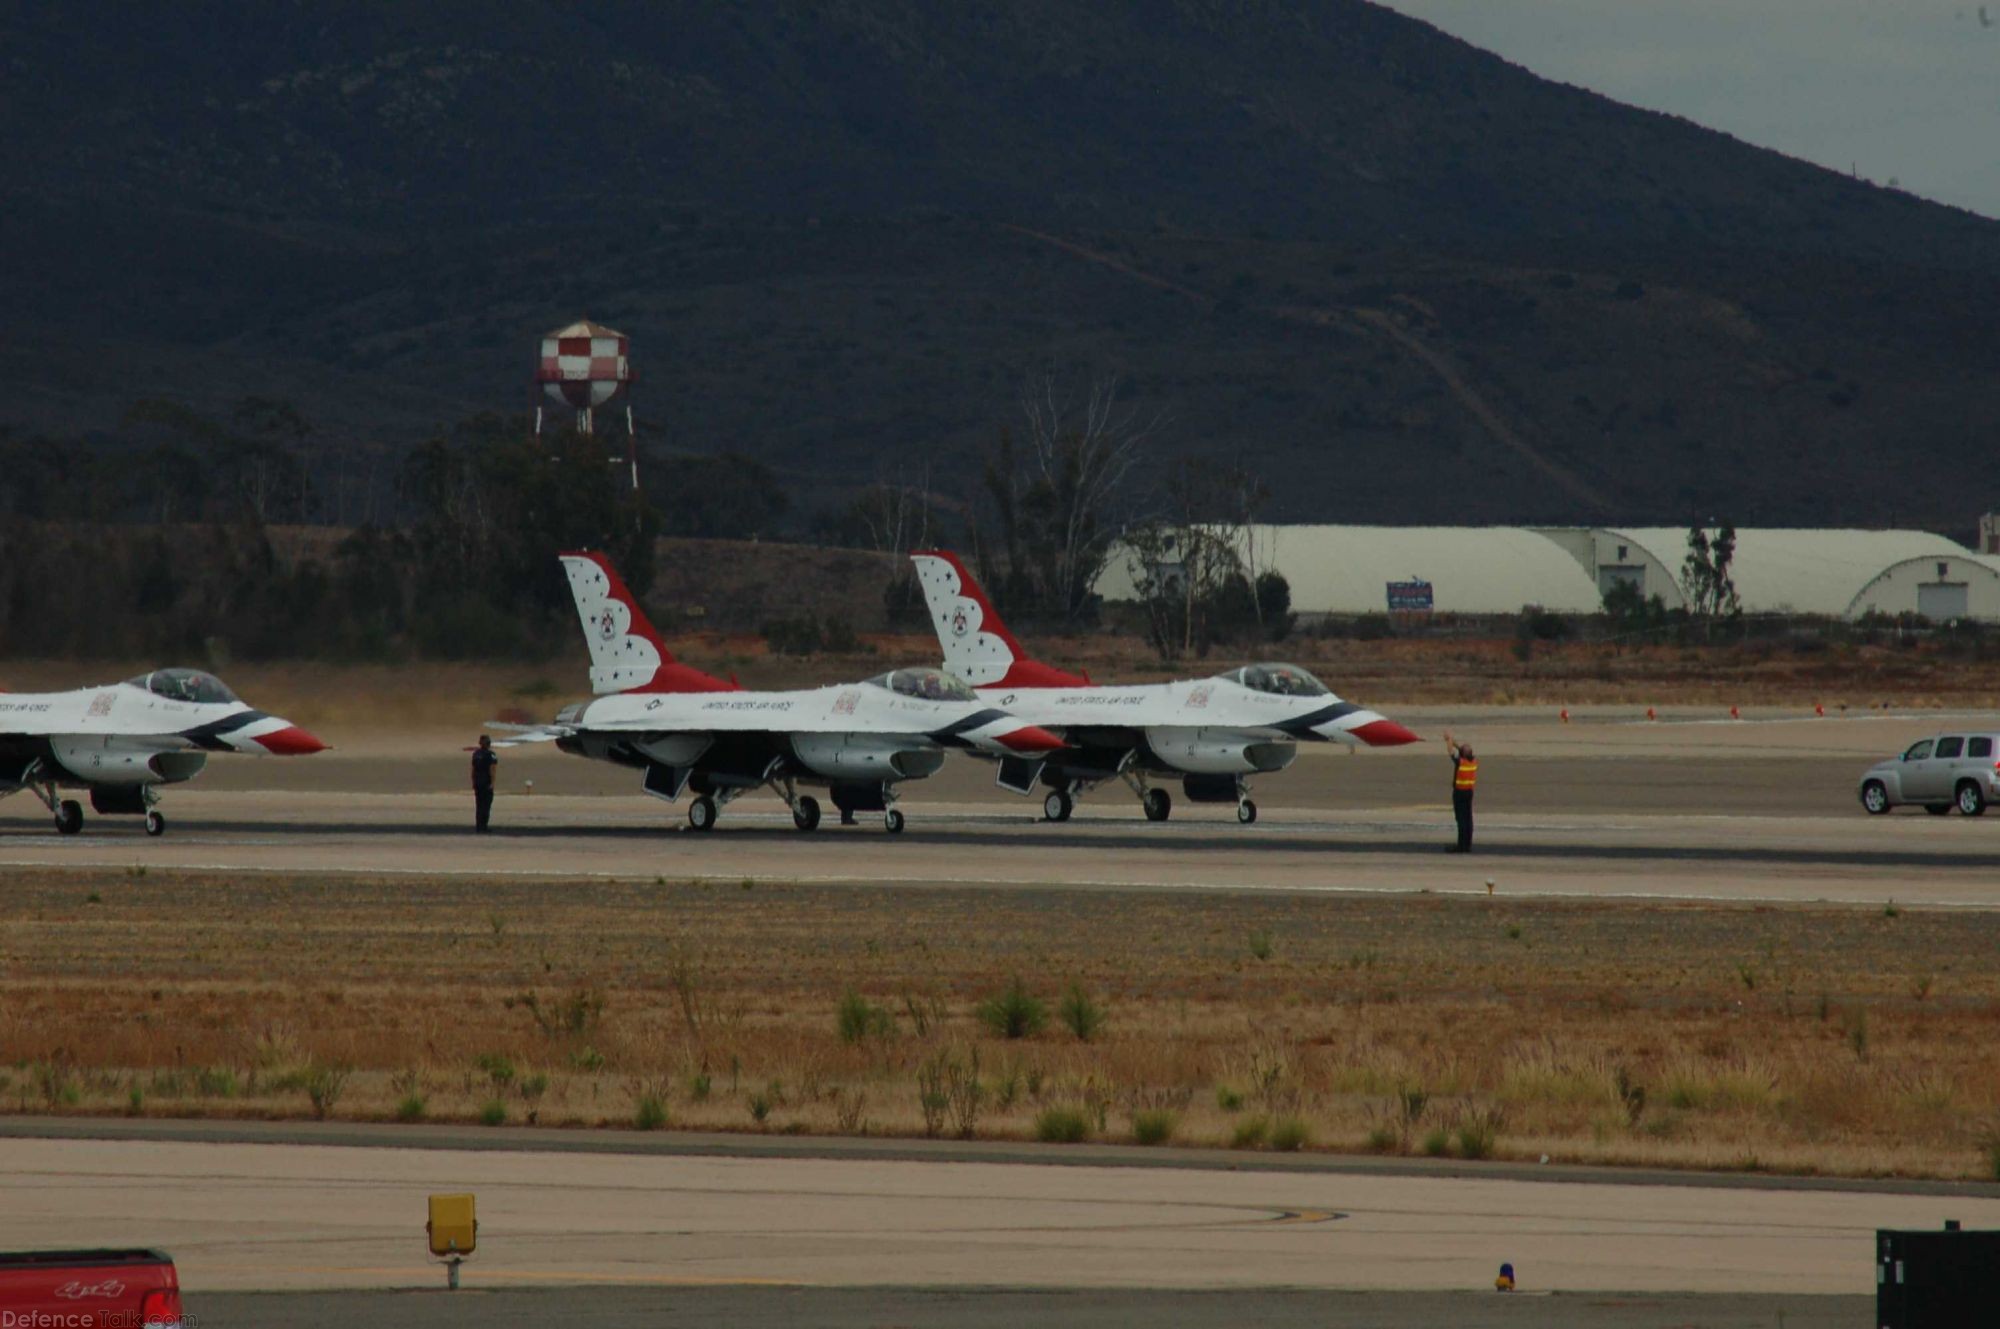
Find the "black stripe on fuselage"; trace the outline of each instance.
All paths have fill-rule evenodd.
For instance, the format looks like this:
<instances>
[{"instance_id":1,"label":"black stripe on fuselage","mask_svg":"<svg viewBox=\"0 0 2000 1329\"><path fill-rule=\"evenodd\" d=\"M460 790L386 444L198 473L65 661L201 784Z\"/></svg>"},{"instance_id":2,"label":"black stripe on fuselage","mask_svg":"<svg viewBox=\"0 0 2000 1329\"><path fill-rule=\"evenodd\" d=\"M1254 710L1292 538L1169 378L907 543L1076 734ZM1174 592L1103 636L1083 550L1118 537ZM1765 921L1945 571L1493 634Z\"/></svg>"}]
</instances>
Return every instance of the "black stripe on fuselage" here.
<instances>
[{"instance_id":1,"label":"black stripe on fuselage","mask_svg":"<svg viewBox=\"0 0 2000 1329\"><path fill-rule=\"evenodd\" d=\"M1330 705L1308 714L1281 722L1274 727L1293 736L1304 738L1319 737L1313 731L1319 726L1355 713L1364 708L1345 701Z\"/></svg>"},{"instance_id":2,"label":"black stripe on fuselage","mask_svg":"<svg viewBox=\"0 0 2000 1329\"><path fill-rule=\"evenodd\" d=\"M266 713L252 709L243 711L182 732L180 737L207 751L227 751L234 749L221 737L239 730L253 723L270 718Z\"/></svg>"},{"instance_id":3,"label":"black stripe on fuselage","mask_svg":"<svg viewBox=\"0 0 2000 1329\"><path fill-rule=\"evenodd\" d=\"M942 729L930 732L929 738L946 746L965 748L973 746L961 736L972 730L1011 718L1004 710L993 708L979 711Z\"/></svg>"}]
</instances>

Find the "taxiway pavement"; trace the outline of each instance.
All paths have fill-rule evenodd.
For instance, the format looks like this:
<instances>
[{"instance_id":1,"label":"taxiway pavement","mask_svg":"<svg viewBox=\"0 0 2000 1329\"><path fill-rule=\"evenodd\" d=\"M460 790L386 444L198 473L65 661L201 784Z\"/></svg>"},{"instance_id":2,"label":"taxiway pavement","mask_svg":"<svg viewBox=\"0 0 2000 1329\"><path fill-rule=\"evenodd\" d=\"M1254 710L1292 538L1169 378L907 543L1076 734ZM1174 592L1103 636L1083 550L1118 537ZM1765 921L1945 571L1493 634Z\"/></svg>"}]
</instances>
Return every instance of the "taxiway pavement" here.
<instances>
[{"instance_id":1,"label":"taxiway pavement","mask_svg":"<svg viewBox=\"0 0 2000 1329\"><path fill-rule=\"evenodd\" d=\"M757 879L865 885L1071 886L1100 889L1272 889L1298 891L1416 891L1635 897L1993 907L2000 903L2000 815L1933 817L1916 808L1869 818L1854 797L1860 773L1871 761L1941 727L1988 723L1977 715L1756 716L1738 722L1692 712L1650 723L1628 711L1577 714L1566 724L1547 713L1492 709L1455 720L1481 749L1478 853L1449 857L1448 767L1439 745L1353 752L1330 744L1304 747L1292 769L1256 781L1259 820L1239 826L1234 807L1178 805L1167 823L1147 823L1122 785L1092 790L1068 824L1041 822L1038 802L994 789L991 765L955 759L938 778L904 786L908 832L890 838L876 816L800 835L775 797L757 791L726 807L717 831L689 832L682 810L636 793L633 772L531 746L504 754L493 835L472 837L463 745L444 735L354 735L345 747L309 759L217 759L200 781L166 791L167 836L148 841L133 818L88 818L81 836L58 837L33 801L16 797L0 815L0 866L153 866L264 872L343 871L448 875ZM1445 713L1408 717L1432 735L1455 721Z\"/></svg>"},{"instance_id":2,"label":"taxiway pavement","mask_svg":"<svg viewBox=\"0 0 2000 1329\"><path fill-rule=\"evenodd\" d=\"M0 1138L0 1249L170 1243L186 1286L210 1291L437 1287L443 1272L424 1255L425 1195L467 1189L477 1196L481 1230L467 1280L480 1287L786 1285L814 1287L1269 1288L1461 1291L1485 1288L1505 1260L1537 1291L1863 1295L1872 1287L1872 1234L1877 1227L2000 1226L2000 1198L1824 1188L1632 1184L1615 1178L1528 1181L1519 1168L1443 1176L1358 1171L1067 1166L857 1157L729 1157L536 1149L480 1150L228 1142L229 1126L217 1124L214 1141Z\"/></svg>"}]
</instances>

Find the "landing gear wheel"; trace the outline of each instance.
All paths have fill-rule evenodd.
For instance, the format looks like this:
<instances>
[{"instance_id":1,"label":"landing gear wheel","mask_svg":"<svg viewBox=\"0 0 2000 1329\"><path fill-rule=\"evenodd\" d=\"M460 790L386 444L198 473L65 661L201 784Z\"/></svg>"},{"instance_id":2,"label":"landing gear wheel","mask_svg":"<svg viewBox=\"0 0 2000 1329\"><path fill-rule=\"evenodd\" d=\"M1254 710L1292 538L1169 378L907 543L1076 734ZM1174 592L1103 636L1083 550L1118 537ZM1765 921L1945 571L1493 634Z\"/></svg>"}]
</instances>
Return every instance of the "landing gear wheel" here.
<instances>
[{"instance_id":1,"label":"landing gear wheel","mask_svg":"<svg viewBox=\"0 0 2000 1329\"><path fill-rule=\"evenodd\" d=\"M698 796L689 806L688 818L691 829L703 832L713 830L718 814L718 810L714 799L706 795Z\"/></svg>"},{"instance_id":2,"label":"landing gear wheel","mask_svg":"<svg viewBox=\"0 0 2000 1329\"><path fill-rule=\"evenodd\" d=\"M892 835L902 833L905 827L905 817L899 810L892 808L885 811L884 818L885 831Z\"/></svg>"},{"instance_id":3,"label":"landing gear wheel","mask_svg":"<svg viewBox=\"0 0 2000 1329\"><path fill-rule=\"evenodd\" d=\"M821 819L821 809L817 800L810 795L799 797L793 809L794 827L803 832L809 832L817 829Z\"/></svg>"},{"instance_id":4,"label":"landing gear wheel","mask_svg":"<svg viewBox=\"0 0 2000 1329\"><path fill-rule=\"evenodd\" d=\"M1871 815L1882 815L1891 810L1884 783L1876 780L1870 780L1861 788L1860 801L1866 812Z\"/></svg>"},{"instance_id":5,"label":"landing gear wheel","mask_svg":"<svg viewBox=\"0 0 2000 1329\"><path fill-rule=\"evenodd\" d=\"M1074 809L1074 798L1066 791L1058 790L1047 794L1044 803L1045 819L1051 822L1065 822L1070 819Z\"/></svg>"},{"instance_id":6,"label":"landing gear wheel","mask_svg":"<svg viewBox=\"0 0 2000 1329\"><path fill-rule=\"evenodd\" d=\"M1931 815L1942 816L1949 814L1953 808L1953 804L1947 803L1935 803L1925 805L1925 811Z\"/></svg>"},{"instance_id":7,"label":"landing gear wheel","mask_svg":"<svg viewBox=\"0 0 2000 1329\"><path fill-rule=\"evenodd\" d=\"M58 806L55 815L55 825L58 832L64 835L75 835L82 829L83 815L80 804L73 800L63 800Z\"/></svg>"},{"instance_id":8,"label":"landing gear wheel","mask_svg":"<svg viewBox=\"0 0 2000 1329\"><path fill-rule=\"evenodd\" d=\"M1253 824L1257 818L1257 807L1254 801L1246 798L1240 801L1237 808L1238 821L1242 824Z\"/></svg>"},{"instance_id":9,"label":"landing gear wheel","mask_svg":"<svg viewBox=\"0 0 2000 1329\"><path fill-rule=\"evenodd\" d=\"M1172 802L1170 795L1165 789L1153 788L1146 791L1142 801L1142 806L1146 817L1149 821L1160 822L1167 820L1171 812Z\"/></svg>"},{"instance_id":10,"label":"landing gear wheel","mask_svg":"<svg viewBox=\"0 0 2000 1329\"><path fill-rule=\"evenodd\" d=\"M1965 816L1980 816L1986 808L1986 800L1978 785L1967 780L1958 787L1956 798L1957 809Z\"/></svg>"},{"instance_id":11,"label":"landing gear wheel","mask_svg":"<svg viewBox=\"0 0 2000 1329\"><path fill-rule=\"evenodd\" d=\"M145 830L148 836L157 837L163 835L167 827L166 820L162 814L155 810L149 810L145 816Z\"/></svg>"}]
</instances>

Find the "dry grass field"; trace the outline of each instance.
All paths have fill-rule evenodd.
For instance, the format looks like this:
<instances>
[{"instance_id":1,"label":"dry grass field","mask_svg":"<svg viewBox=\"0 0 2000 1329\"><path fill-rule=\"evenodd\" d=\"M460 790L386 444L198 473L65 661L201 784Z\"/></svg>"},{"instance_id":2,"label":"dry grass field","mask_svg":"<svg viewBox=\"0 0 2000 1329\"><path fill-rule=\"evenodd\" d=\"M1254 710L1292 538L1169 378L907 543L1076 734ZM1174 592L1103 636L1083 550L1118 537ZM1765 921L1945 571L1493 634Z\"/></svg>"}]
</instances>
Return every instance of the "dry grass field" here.
<instances>
[{"instance_id":1,"label":"dry grass field","mask_svg":"<svg viewBox=\"0 0 2000 1329\"><path fill-rule=\"evenodd\" d=\"M187 874L125 870L14 872L0 906L0 1107L8 1111L364 1118L1154 1142L1526 1158L1814 1173L1992 1178L2000 1164L2000 917L1991 913L1382 897L820 888L765 881L543 882Z\"/></svg>"}]
</instances>

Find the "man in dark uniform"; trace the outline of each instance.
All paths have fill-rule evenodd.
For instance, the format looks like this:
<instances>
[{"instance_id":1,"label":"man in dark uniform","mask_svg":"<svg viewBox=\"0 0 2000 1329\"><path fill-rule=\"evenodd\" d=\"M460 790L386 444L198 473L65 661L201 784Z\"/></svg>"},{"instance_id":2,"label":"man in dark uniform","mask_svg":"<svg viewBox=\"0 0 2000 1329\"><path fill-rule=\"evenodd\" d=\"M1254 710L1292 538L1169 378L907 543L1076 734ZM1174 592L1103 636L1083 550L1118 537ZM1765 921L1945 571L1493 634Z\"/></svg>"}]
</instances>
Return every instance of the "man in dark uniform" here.
<instances>
[{"instance_id":1,"label":"man in dark uniform","mask_svg":"<svg viewBox=\"0 0 2000 1329\"><path fill-rule=\"evenodd\" d=\"M1471 853L1473 834L1473 800L1478 768L1473 748L1470 744L1457 742L1448 730L1443 735L1453 766L1453 806L1457 830L1457 843L1448 852Z\"/></svg>"},{"instance_id":2,"label":"man in dark uniform","mask_svg":"<svg viewBox=\"0 0 2000 1329\"><path fill-rule=\"evenodd\" d=\"M500 758L493 749L490 736L482 734L471 760L471 776L475 802L475 830L480 833L487 833L494 793L494 770Z\"/></svg>"}]
</instances>

